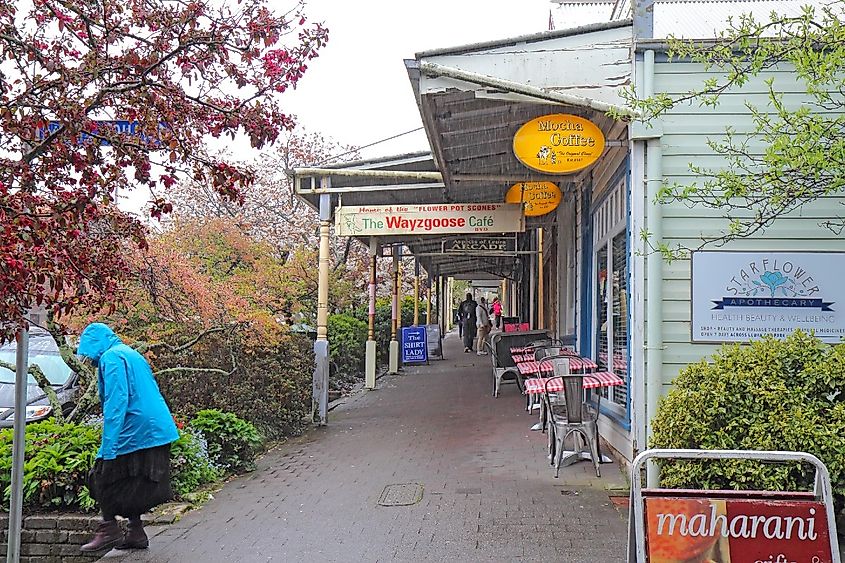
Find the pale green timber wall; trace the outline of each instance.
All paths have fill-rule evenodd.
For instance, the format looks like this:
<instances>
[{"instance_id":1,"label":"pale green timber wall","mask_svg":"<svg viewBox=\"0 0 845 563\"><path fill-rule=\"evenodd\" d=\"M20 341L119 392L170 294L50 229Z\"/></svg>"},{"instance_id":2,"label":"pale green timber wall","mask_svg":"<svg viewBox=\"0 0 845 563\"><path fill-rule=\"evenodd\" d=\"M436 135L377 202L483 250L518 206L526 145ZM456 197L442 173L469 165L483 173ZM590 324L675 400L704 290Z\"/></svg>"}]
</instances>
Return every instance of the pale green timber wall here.
<instances>
[{"instance_id":1,"label":"pale green timber wall","mask_svg":"<svg viewBox=\"0 0 845 563\"><path fill-rule=\"evenodd\" d=\"M707 139L721 140L728 125L737 133L753 131L753 123L745 105L746 100L761 109L769 107L765 80L773 77L775 88L786 93L785 100L793 108L808 98L788 68L767 73L740 89L723 95L721 103L715 108L701 107L696 103L680 105L662 118L663 176L667 182L691 183L702 180L689 171L690 162L716 170L727 164L707 146ZM725 245L722 249L752 251L845 250L845 239L819 224L825 220L845 216L845 197L830 197L807 206L778 221L763 233ZM663 265L663 393L667 391L672 380L684 366L711 354L719 348L715 345L690 343L690 260L682 260ZM663 240L671 246L678 244L694 248L700 245L702 236L717 236L726 230L727 223L717 210L675 203L663 206ZM655 64L655 91L678 95L700 87L707 77L719 75L706 73L702 65L681 62Z\"/></svg>"}]
</instances>

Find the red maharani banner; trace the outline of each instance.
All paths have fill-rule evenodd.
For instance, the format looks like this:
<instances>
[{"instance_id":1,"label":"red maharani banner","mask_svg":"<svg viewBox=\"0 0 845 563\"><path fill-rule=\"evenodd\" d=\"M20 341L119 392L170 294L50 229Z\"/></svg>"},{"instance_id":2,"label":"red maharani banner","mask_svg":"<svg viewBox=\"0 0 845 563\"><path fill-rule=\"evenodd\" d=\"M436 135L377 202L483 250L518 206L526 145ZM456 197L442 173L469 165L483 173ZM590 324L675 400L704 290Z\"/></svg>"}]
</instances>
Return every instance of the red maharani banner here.
<instances>
[{"instance_id":1,"label":"red maharani banner","mask_svg":"<svg viewBox=\"0 0 845 563\"><path fill-rule=\"evenodd\" d=\"M645 500L647 551L649 563L831 563L832 557L827 518L824 503L810 500L762 500L703 498L652 497Z\"/></svg>"}]
</instances>

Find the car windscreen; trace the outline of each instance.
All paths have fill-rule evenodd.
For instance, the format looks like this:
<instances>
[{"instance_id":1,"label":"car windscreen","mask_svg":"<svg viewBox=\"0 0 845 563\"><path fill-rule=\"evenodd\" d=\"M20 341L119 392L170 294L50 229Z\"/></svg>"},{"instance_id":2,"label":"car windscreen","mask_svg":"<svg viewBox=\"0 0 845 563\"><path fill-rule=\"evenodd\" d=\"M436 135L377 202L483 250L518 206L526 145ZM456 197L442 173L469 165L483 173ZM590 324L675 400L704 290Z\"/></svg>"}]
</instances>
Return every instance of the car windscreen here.
<instances>
[{"instance_id":1,"label":"car windscreen","mask_svg":"<svg viewBox=\"0 0 845 563\"><path fill-rule=\"evenodd\" d=\"M68 365L64 362L54 341L49 334L31 336L29 343L29 363L38 365L52 385L63 385L70 378L72 371ZM14 366L16 361L16 343L12 341L0 345L0 362ZM0 366L0 383L15 383L15 372ZM38 384L30 374L27 383L33 385Z\"/></svg>"}]
</instances>

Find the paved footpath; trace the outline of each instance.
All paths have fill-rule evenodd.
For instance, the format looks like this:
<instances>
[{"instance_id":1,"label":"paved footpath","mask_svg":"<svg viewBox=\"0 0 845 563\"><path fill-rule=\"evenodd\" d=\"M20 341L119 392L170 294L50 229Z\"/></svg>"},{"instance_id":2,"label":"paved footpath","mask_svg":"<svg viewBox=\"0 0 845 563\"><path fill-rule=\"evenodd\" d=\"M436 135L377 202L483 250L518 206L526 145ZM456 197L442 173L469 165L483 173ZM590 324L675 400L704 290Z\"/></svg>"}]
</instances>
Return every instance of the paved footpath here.
<instances>
[{"instance_id":1,"label":"paved footpath","mask_svg":"<svg viewBox=\"0 0 845 563\"><path fill-rule=\"evenodd\" d=\"M554 561L570 563L617 563L625 560L626 514L610 503L607 488L624 487L625 480L615 464L602 464L602 479L595 478L590 462L581 462L563 469L556 480L546 457L546 435L528 430L537 417L524 412L524 401L514 385L504 385L497 400L491 397L490 358L461 352L458 336L450 333L445 340L446 360L406 369L402 375L381 377L376 390L354 396L330 413L329 425L285 444L263 456L256 471L228 483L209 503L153 536L149 550L107 555L105 561L176 562L350 561ZM400 500L421 485L422 497L415 505L381 506L379 500ZM391 497L382 497L386 486L409 484Z\"/></svg>"}]
</instances>

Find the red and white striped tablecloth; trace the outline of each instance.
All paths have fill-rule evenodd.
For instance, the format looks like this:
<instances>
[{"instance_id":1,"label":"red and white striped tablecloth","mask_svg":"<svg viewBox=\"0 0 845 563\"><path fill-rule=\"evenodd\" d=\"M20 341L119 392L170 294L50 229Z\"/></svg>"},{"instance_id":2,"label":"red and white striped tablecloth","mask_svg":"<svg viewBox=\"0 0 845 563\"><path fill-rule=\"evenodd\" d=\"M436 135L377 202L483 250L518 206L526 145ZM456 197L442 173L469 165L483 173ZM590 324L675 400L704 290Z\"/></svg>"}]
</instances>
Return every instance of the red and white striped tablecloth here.
<instances>
[{"instance_id":1,"label":"red and white striped tablecloth","mask_svg":"<svg viewBox=\"0 0 845 563\"><path fill-rule=\"evenodd\" d=\"M623 385L624 381L616 375L611 372L598 372L585 375L583 379L583 389L589 389ZM563 390L563 379L559 377L551 378L532 378L525 380L524 385L526 394L543 394L546 390L546 382L549 382L548 386L548 390L552 392L559 392Z\"/></svg>"},{"instance_id":2,"label":"red and white striped tablecloth","mask_svg":"<svg viewBox=\"0 0 845 563\"><path fill-rule=\"evenodd\" d=\"M537 361L517 362L517 367L521 375L525 376L527 375L543 373L552 373L553 369L552 362ZM568 358L569 362L570 370L584 370L595 369L599 366L591 359L574 356Z\"/></svg>"}]
</instances>

